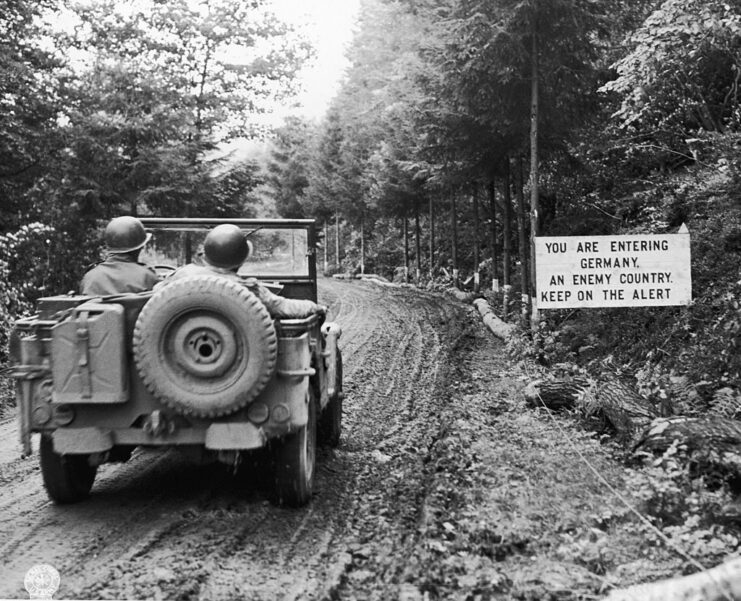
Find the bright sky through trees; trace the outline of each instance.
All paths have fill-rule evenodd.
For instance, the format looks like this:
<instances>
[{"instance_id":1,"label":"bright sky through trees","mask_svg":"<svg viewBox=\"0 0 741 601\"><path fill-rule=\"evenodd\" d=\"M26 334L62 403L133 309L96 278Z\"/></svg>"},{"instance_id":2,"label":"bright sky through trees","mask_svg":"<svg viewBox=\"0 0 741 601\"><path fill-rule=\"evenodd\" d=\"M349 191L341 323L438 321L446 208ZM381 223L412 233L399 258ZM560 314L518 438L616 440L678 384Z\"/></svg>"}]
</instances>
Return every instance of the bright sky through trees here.
<instances>
[{"instance_id":1,"label":"bright sky through trees","mask_svg":"<svg viewBox=\"0 0 741 601\"><path fill-rule=\"evenodd\" d=\"M304 89L293 104L297 106L284 105L271 107L270 115L264 115L259 119L278 126L287 114L297 114L311 118L321 117L337 90L339 82L348 63L344 52L352 38L355 23L359 10L360 0L267 0L267 5L281 19L300 30L315 49L315 58L299 73ZM64 29L71 33L78 21L71 11L62 8L54 16L54 27ZM122 12L132 11L146 5L147 0L134 0L117 7ZM73 57L73 64L76 60L85 61L84 52L78 57ZM235 58L240 55L239 49L235 49ZM192 0L193 6L198 6L198 0Z\"/></svg>"},{"instance_id":2,"label":"bright sky through trees","mask_svg":"<svg viewBox=\"0 0 741 601\"><path fill-rule=\"evenodd\" d=\"M345 50L352 37L354 25L359 9L359 0L271 0L275 13L281 18L294 25L301 27L316 49L316 57L312 64L303 70L302 75L305 91L298 99L301 108L297 112L308 117L320 117L326 109L329 102L334 95L347 63L345 56ZM276 116L282 116L288 111L276 109Z\"/></svg>"}]
</instances>

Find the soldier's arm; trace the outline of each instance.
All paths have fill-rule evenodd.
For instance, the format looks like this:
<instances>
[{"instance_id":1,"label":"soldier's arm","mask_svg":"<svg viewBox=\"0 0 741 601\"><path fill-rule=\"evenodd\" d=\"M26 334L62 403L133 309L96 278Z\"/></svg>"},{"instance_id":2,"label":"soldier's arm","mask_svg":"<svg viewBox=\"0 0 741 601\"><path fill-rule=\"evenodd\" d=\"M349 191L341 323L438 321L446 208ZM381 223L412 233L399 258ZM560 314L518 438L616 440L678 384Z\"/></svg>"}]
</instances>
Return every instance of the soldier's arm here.
<instances>
[{"instance_id":1,"label":"soldier's arm","mask_svg":"<svg viewBox=\"0 0 741 601\"><path fill-rule=\"evenodd\" d=\"M280 318L304 318L315 314L326 315L326 308L310 300L298 299L291 299L279 296L273 293L264 286L258 282L254 282L249 288L266 307L272 316Z\"/></svg>"}]
</instances>

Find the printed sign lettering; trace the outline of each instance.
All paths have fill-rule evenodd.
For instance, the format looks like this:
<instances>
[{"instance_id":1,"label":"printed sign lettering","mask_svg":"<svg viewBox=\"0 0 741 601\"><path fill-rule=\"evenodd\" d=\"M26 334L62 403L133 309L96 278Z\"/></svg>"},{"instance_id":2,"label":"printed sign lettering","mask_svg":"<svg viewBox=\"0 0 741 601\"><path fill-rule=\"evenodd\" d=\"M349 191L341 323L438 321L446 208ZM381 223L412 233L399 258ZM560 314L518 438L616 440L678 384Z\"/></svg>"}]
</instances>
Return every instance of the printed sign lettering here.
<instances>
[{"instance_id":1,"label":"printed sign lettering","mask_svg":"<svg viewBox=\"0 0 741 601\"><path fill-rule=\"evenodd\" d=\"M685 305L691 303L690 236L685 226L678 234L617 236L539 237L535 239L537 302L540 309L554 309L600 307L656 306Z\"/></svg>"}]
</instances>

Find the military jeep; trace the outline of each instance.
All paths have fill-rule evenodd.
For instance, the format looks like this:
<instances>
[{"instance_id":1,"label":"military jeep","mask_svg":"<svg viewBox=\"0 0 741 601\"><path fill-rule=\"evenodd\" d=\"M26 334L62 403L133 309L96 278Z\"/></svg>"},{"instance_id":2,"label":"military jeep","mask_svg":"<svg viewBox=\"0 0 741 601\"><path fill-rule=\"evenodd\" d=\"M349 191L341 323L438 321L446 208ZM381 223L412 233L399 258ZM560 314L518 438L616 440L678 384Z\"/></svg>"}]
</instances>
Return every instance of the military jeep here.
<instances>
[{"instance_id":1,"label":"military jeep","mask_svg":"<svg viewBox=\"0 0 741 601\"><path fill-rule=\"evenodd\" d=\"M136 447L175 447L203 460L216 460L236 467L246 455L259 457L271 471L275 500L282 505L301 506L312 496L317 443L336 447L340 439L342 412L342 358L337 344L342 330L319 314L301 319L276 319L241 280L214 276L192 276L167 282L167 277L176 267L198 260L198 251L208 230L221 223L233 223L244 231L255 250L238 275L257 279L275 293L289 298L317 300L314 220L142 218L152 238L140 257L157 271L162 283L147 293L94 297L72 294L39 299L36 315L17 320L13 334L11 377L16 378L21 442L24 454L31 454L31 433L40 433L39 453L42 476L48 494L56 503L71 503L89 496L99 464L127 460Z\"/></svg>"}]
</instances>

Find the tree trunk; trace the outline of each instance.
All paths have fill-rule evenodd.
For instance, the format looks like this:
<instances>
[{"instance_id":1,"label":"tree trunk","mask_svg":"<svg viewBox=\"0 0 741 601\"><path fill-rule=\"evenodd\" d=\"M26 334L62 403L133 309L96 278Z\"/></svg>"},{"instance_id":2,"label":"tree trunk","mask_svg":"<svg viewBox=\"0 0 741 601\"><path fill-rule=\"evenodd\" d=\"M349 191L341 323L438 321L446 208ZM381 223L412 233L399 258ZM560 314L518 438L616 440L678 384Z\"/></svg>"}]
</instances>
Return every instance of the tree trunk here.
<instances>
[{"instance_id":1,"label":"tree trunk","mask_svg":"<svg viewBox=\"0 0 741 601\"><path fill-rule=\"evenodd\" d=\"M435 263L434 259L435 251L435 220L433 196L432 193L429 198L429 273L431 280L434 276L434 267Z\"/></svg>"},{"instance_id":2,"label":"tree trunk","mask_svg":"<svg viewBox=\"0 0 741 601\"><path fill-rule=\"evenodd\" d=\"M360 273L365 275L365 238L364 223L364 219L361 215L360 228L360 232L361 236L360 243L361 246L360 251Z\"/></svg>"},{"instance_id":3,"label":"tree trunk","mask_svg":"<svg viewBox=\"0 0 741 601\"><path fill-rule=\"evenodd\" d=\"M489 192L489 199L491 219L489 232L490 242L490 250L492 277L492 291L498 292L499 290L497 244L496 219L496 188L494 180L490 180L488 188Z\"/></svg>"},{"instance_id":4,"label":"tree trunk","mask_svg":"<svg viewBox=\"0 0 741 601\"><path fill-rule=\"evenodd\" d=\"M340 220L339 211L337 211L335 215L335 266L338 270L340 266Z\"/></svg>"},{"instance_id":5,"label":"tree trunk","mask_svg":"<svg viewBox=\"0 0 741 601\"><path fill-rule=\"evenodd\" d=\"M516 192L517 202L517 211L516 211L518 231L518 250L521 267L520 272L521 298L521 319L523 327L527 327L531 309L531 303L529 273L529 250L527 240L526 216L523 185L524 183L522 164L522 157L519 156L517 162L518 167L517 172Z\"/></svg>"},{"instance_id":6,"label":"tree trunk","mask_svg":"<svg viewBox=\"0 0 741 601\"><path fill-rule=\"evenodd\" d=\"M450 200L451 204L450 215L451 239L451 248L452 268L453 284L457 289L459 286L459 276L458 253L457 222L456 193L451 185L450 192Z\"/></svg>"},{"instance_id":7,"label":"tree trunk","mask_svg":"<svg viewBox=\"0 0 741 601\"><path fill-rule=\"evenodd\" d=\"M421 273L421 242L420 223L419 204L417 200L415 200L414 207L415 231L415 264L416 268L415 273L415 285L419 285Z\"/></svg>"},{"instance_id":8,"label":"tree trunk","mask_svg":"<svg viewBox=\"0 0 741 601\"><path fill-rule=\"evenodd\" d=\"M480 282L479 265L480 261L479 254L479 208L478 183L474 182L472 187L473 215L473 259L474 263L473 284L473 291L478 294L480 287Z\"/></svg>"},{"instance_id":9,"label":"tree trunk","mask_svg":"<svg viewBox=\"0 0 741 601\"><path fill-rule=\"evenodd\" d=\"M185 264L190 264L193 260L193 237L192 232L186 232L184 242L184 258Z\"/></svg>"},{"instance_id":10,"label":"tree trunk","mask_svg":"<svg viewBox=\"0 0 741 601\"><path fill-rule=\"evenodd\" d=\"M327 219L325 219L324 224L323 262L323 272L326 274L328 271L328 246L329 242L328 238L329 234L329 228Z\"/></svg>"},{"instance_id":11,"label":"tree trunk","mask_svg":"<svg viewBox=\"0 0 741 601\"><path fill-rule=\"evenodd\" d=\"M404 282L407 283L409 282L409 249L408 226L408 219L405 215L402 219L403 223L402 231L403 233L404 261Z\"/></svg>"},{"instance_id":12,"label":"tree trunk","mask_svg":"<svg viewBox=\"0 0 741 601\"><path fill-rule=\"evenodd\" d=\"M533 11L531 29L532 33L531 56L531 105L530 128L530 189L531 207L530 216L531 226L530 230L531 274L532 290L536 295L536 271L537 267L535 259L535 238L539 233L539 192L538 188L539 180L538 135L539 107L539 88L538 84L539 76L537 11ZM537 305L537 297L533 297L532 305L533 309L531 325L534 329L538 327L539 319L539 313Z\"/></svg>"},{"instance_id":13,"label":"tree trunk","mask_svg":"<svg viewBox=\"0 0 741 601\"><path fill-rule=\"evenodd\" d=\"M502 258L503 276L503 319L507 320L509 312L509 305L511 293L511 237L512 208L510 186L510 167L509 160L507 157L504 164L503 189L503 205L502 224L503 246Z\"/></svg>"}]
</instances>

